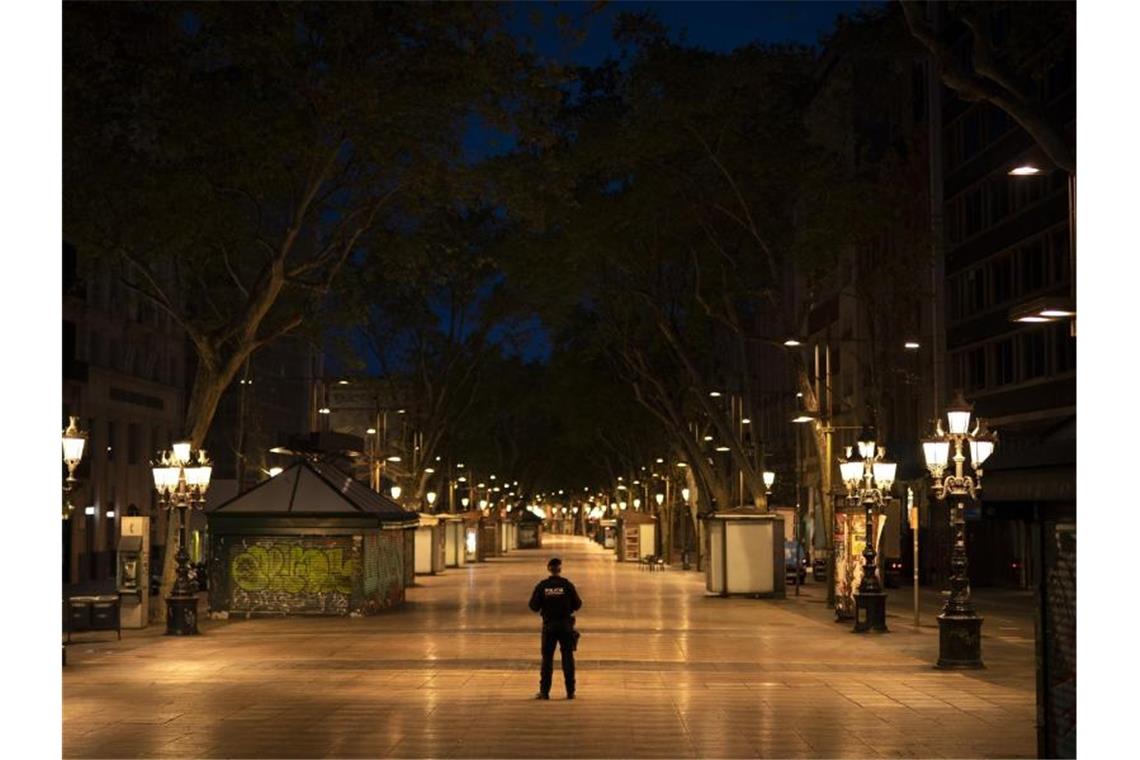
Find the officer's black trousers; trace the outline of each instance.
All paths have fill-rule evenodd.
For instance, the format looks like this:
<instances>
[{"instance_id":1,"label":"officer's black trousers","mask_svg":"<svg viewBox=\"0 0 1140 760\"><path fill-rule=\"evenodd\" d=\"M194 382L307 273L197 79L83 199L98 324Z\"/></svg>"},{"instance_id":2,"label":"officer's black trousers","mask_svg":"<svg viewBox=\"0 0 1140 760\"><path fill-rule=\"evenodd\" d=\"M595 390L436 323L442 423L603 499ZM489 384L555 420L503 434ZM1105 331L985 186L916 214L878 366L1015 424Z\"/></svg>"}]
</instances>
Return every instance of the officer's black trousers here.
<instances>
[{"instance_id":1,"label":"officer's black trousers","mask_svg":"<svg viewBox=\"0 0 1140 760\"><path fill-rule=\"evenodd\" d=\"M541 648L542 661L540 675L540 691L545 694L549 694L552 685L553 669L553 658L556 645L560 646L562 669L567 693L572 694L575 690L575 665L573 647L573 629L569 621L563 622L551 622L544 622L542 633Z\"/></svg>"}]
</instances>

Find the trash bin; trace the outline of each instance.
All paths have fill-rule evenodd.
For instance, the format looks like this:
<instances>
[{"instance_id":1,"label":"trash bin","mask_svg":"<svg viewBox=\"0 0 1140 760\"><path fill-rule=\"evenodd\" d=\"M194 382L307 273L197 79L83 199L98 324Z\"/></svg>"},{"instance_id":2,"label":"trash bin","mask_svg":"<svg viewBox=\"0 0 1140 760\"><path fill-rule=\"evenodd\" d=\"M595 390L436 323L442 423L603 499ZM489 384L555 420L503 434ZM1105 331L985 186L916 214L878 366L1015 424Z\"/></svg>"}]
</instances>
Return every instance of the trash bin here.
<instances>
[{"instance_id":1,"label":"trash bin","mask_svg":"<svg viewBox=\"0 0 1140 760\"><path fill-rule=\"evenodd\" d=\"M84 596L69 597L68 604L68 626L69 640L71 631L83 631L90 630L92 606L95 597Z\"/></svg>"},{"instance_id":2,"label":"trash bin","mask_svg":"<svg viewBox=\"0 0 1140 760\"><path fill-rule=\"evenodd\" d=\"M121 641L120 608L120 597L116 595L104 595L100 596L77 596L68 598L68 642L70 642L72 632L104 630L113 630L117 632L118 637Z\"/></svg>"}]
</instances>

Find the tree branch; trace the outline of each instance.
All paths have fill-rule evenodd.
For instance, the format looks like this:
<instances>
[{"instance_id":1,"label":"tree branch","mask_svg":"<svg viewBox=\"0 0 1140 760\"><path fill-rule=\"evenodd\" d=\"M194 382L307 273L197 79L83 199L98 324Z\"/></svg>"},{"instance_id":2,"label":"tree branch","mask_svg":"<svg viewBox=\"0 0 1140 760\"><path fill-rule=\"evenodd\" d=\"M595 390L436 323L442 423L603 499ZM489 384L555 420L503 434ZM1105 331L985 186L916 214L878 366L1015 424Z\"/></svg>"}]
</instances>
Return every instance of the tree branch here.
<instances>
[{"instance_id":1,"label":"tree branch","mask_svg":"<svg viewBox=\"0 0 1140 760\"><path fill-rule=\"evenodd\" d=\"M918 3L912 0L900 2L911 33L928 49L941 72L941 80L965 100L977 102L982 101L988 102L1004 111L1025 129L1055 165L1071 174L1076 174L1076 158L1062 129L1054 123L1047 113L1034 99L1024 100L1014 91L1009 90L993 79L969 73L958 59L953 48L940 39L934 29L927 24Z\"/></svg>"}]
</instances>

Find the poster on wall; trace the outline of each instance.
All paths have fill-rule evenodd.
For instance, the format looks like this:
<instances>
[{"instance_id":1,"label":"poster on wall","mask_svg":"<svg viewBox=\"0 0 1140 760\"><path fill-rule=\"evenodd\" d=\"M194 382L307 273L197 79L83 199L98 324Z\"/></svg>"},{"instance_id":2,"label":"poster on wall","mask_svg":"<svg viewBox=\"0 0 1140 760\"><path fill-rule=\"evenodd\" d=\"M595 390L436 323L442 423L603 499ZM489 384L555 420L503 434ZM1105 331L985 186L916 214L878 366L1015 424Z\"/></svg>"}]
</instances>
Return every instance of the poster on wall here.
<instances>
[{"instance_id":1,"label":"poster on wall","mask_svg":"<svg viewBox=\"0 0 1140 760\"><path fill-rule=\"evenodd\" d=\"M834 536L836 553L835 584L836 601L835 606L836 618L840 620L854 619L855 614L855 594L862 582L864 562L863 552L866 546L866 511L842 512L836 510L835 515L835 532ZM886 518L881 514L875 514L875 546L880 545Z\"/></svg>"}]
</instances>

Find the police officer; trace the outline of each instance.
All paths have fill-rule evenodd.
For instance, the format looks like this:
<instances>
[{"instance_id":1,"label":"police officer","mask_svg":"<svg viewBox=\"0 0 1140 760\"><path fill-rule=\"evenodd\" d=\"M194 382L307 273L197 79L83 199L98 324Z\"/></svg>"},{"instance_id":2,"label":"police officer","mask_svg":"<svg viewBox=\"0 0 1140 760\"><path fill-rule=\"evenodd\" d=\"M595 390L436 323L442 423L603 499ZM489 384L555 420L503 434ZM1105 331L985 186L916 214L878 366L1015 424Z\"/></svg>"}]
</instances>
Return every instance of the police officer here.
<instances>
[{"instance_id":1,"label":"police officer","mask_svg":"<svg viewBox=\"0 0 1140 760\"><path fill-rule=\"evenodd\" d=\"M573 651L575 634L573 613L581 607L582 603L574 586L569 580L561 577L561 559L553 558L546 564L551 576L536 585L529 602L530 609L541 614L543 621L541 644L542 663L540 674L540 688L535 699L549 699L553 673L553 657L556 644L560 647L563 674L568 699L573 699L575 692L575 667Z\"/></svg>"}]
</instances>

